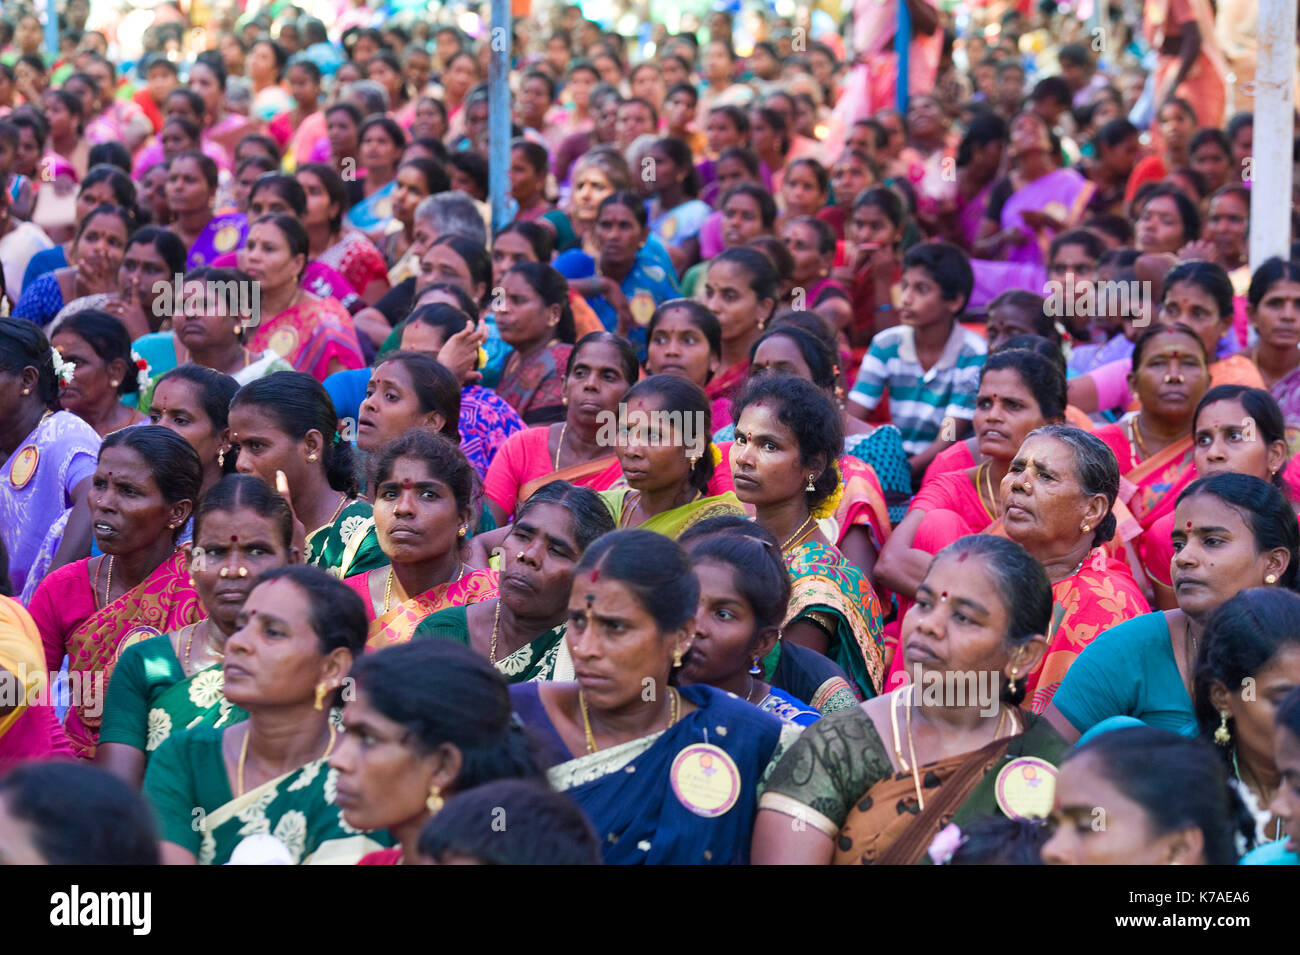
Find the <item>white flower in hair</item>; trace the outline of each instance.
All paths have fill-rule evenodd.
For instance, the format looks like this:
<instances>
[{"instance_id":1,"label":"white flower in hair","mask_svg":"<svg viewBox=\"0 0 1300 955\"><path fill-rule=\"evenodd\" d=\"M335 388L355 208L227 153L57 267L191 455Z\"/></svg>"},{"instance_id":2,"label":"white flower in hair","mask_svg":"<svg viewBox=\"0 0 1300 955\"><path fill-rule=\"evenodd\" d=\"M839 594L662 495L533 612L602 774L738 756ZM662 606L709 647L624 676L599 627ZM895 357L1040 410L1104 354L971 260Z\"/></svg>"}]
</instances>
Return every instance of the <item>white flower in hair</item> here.
<instances>
[{"instance_id":1,"label":"white flower in hair","mask_svg":"<svg viewBox=\"0 0 1300 955\"><path fill-rule=\"evenodd\" d=\"M60 384L65 385L70 384L73 379L75 371L75 363L65 361L57 349L51 348L52 361L56 379Z\"/></svg>"},{"instance_id":2,"label":"white flower in hair","mask_svg":"<svg viewBox=\"0 0 1300 955\"><path fill-rule=\"evenodd\" d=\"M150 367L145 359L142 358L136 351L132 350L131 355L132 360L137 369L137 393L143 395L147 393L148 389L152 382L150 375Z\"/></svg>"},{"instance_id":3,"label":"white flower in hair","mask_svg":"<svg viewBox=\"0 0 1300 955\"><path fill-rule=\"evenodd\" d=\"M1262 807L1254 792L1236 777L1229 777L1229 786L1235 789L1255 824L1254 843L1258 846L1270 841L1267 826L1273 816L1267 809ZM1248 841L1244 833L1238 831L1235 835L1236 848L1238 856L1245 855L1249 848Z\"/></svg>"}]
</instances>

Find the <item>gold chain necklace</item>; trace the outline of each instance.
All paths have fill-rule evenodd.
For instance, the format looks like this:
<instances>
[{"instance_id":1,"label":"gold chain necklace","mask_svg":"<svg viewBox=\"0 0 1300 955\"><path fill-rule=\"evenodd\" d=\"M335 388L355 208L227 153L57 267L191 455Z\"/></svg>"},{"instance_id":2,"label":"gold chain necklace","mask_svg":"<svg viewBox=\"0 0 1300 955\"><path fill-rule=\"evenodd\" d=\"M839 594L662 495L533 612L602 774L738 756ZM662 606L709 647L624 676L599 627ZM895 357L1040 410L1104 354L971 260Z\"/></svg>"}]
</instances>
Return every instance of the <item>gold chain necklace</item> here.
<instances>
[{"instance_id":1,"label":"gold chain necklace","mask_svg":"<svg viewBox=\"0 0 1300 955\"><path fill-rule=\"evenodd\" d=\"M114 560L114 556L109 556L108 561L107 578L102 607L107 607L109 603L109 597L111 590L111 584Z\"/></svg>"},{"instance_id":2,"label":"gold chain necklace","mask_svg":"<svg viewBox=\"0 0 1300 955\"><path fill-rule=\"evenodd\" d=\"M981 495L981 502L991 519L996 519L997 500L994 495L991 477L991 461L986 461L978 468L976 479L977 490ZM984 503L985 490L980 480L987 481L987 500L989 504Z\"/></svg>"},{"instance_id":3,"label":"gold chain necklace","mask_svg":"<svg viewBox=\"0 0 1300 955\"><path fill-rule=\"evenodd\" d=\"M1134 454L1134 448L1140 451L1143 460L1149 457L1149 453L1141 434L1138 424L1138 415L1135 413L1133 417L1129 419L1130 433L1132 438L1131 449L1131 463L1135 468L1138 462Z\"/></svg>"},{"instance_id":4,"label":"gold chain necklace","mask_svg":"<svg viewBox=\"0 0 1300 955\"><path fill-rule=\"evenodd\" d=\"M598 751L591 725L586 701L580 687L578 693L580 708L582 714L588 754L593 754ZM679 714L679 696L675 688L669 687L670 699L670 710L667 728L671 728L677 722Z\"/></svg>"},{"instance_id":5,"label":"gold chain necklace","mask_svg":"<svg viewBox=\"0 0 1300 955\"><path fill-rule=\"evenodd\" d=\"M781 547L783 553L789 550L790 547L802 537L808 527L815 520L810 512L808 517L798 528L791 537L787 539Z\"/></svg>"},{"instance_id":6,"label":"gold chain necklace","mask_svg":"<svg viewBox=\"0 0 1300 955\"><path fill-rule=\"evenodd\" d=\"M502 601L499 597L494 615L494 623L491 637L489 662L494 665L496 664L496 657L498 642L499 625Z\"/></svg>"},{"instance_id":7,"label":"gold chain necklace","mask_svg":"<svg viewBox=\"0 0 1300 955\"><path fill-rule=\"evenodd\" d=\"M389 609L391 601L394 578L394 569L390 566L385 585L383 613L387 613ZM453 584L459 581L463 575L465 567L464 563L458 561L458 574L448 583Z\"/></svg>"},{"instance_id":8,"label":"gold chain necklace","mask_svg":"<svg viewBox=\"0 0 1300 955\"><path fill-rule=\"evenodd\" d=\"M567 421L562 424L562 428L559 437L553 462L553 470L558 472L560 456L562 451L564 438L567 428Z\"/></svg>"},{"instance_id":9,"label":"gold chain necklace","mask_svg":"<svg viewBox=\"0 0 1300 955\"><path fill-rule=\"evenodd\" d=\"M238 792L234 794L238 797L244 795L244 777L246 760L251 732L251 727L244 737L241 748L237 769L237 784ZM325 750L320 759L328 758L334 747L336 738L336 730L332 723L327 723L329 731L329 741Z\"/></svg>"}]
</instances>

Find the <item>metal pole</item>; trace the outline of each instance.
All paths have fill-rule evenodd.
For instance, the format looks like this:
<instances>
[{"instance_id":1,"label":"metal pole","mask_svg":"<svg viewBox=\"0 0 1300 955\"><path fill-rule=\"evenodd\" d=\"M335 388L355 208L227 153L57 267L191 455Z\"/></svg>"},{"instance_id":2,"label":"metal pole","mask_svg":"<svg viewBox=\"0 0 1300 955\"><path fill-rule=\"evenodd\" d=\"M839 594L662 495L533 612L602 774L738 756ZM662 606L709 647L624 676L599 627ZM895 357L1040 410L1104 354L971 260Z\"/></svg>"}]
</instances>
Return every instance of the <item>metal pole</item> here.
<instances>
[{"instance_id":1,"label":"metal pole","mask_svg":"<svg viewBox=\"0 0 1300 955\"><path fill-rule=\"evenodd\" d=\"M1293 85L1297 0L1260 0L1258 23L1258 66L1255 79L1254 139L1253 160L1241 173L1243 179L1251 180L1250 267L1253 271L1271 256L1289 257L1292 206L1294 118Z\"/></svg>"},{"instance_id":2,"label":"metal pole","mask_svg":"<svg viewBox=\"0 0 1300 955\"><path fill-rule=\"evenodd\" d=\"M909 56L912 33L910 10L906 0L898 0L898 24L895 39L895 50L897 57L896 104L900 113L906 115L909 96Z\"/></svg>"},{"instance_id":3,"label":"metal pole","mask_svg":"<svg viewBox=\"0 0 1300 955\"><path fill-rule=\"evenodd\" d=\"M489 189L492 211L492 228L494 234L510 222L508 173L510 157L511 108L509 82L512 30L511 9L510 0L491 0L491 27L489 38L492 48L489 76Z\"/></svg>"}]
</instances>

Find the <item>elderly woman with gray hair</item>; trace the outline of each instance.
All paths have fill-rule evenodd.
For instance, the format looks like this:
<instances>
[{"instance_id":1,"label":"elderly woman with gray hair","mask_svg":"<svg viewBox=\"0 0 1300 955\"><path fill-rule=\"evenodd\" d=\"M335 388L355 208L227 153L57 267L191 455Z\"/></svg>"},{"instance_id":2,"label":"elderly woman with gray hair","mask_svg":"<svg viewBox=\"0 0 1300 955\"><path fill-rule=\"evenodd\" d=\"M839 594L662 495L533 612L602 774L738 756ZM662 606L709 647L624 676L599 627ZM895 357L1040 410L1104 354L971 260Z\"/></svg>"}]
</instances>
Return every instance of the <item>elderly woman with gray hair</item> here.
<instances>
[{"instance_id":1,"label":"elderly woman with gray hair","mask_svg":"<svg viewBox=\"0 0 1300 955\"><path fill-rule=\"evenodd\" d=\"M1119 467L1107 444L1083 430L1066 425L1049 425L1030 432L1012 461L1000 487L1002 517L988 532L1000 534L1022 545L1046 570L1052 585L1054 605L1047 649L1041 664L1029 675L1026 696L1034 713L1043 714L1073 660L1099 633L1150 610L1149 604L1125 562L1114 555L1125 553L1111 545L1118 525L1113 511L1120 484Z\"/></svg>"}]
</instances>

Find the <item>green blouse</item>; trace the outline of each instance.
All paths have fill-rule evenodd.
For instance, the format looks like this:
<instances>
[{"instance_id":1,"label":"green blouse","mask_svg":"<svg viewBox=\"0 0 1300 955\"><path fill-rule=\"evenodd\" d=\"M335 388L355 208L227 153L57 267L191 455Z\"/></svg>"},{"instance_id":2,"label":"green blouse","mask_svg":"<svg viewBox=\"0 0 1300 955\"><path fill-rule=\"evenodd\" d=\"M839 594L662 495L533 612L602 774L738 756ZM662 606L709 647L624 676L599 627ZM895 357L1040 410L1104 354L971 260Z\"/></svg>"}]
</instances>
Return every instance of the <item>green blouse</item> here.
<instances>
[{"instance_id":1,"label":"green blouse","mask_svg":"<svg viewBox=\"0 0 1300 955\"><path fill-rule=\"evenodd\" d=\"M374 523L372 506L364 500L356 499L345 506L334 521L306 536L305 562L326 570L340 580L371 570L388 566L390 561L380 548Z\"/></svg>"},{"instance_id":2,"label":"green blouse","mask_svg":"<svg viewBox=\"0 0 1300 955\"><path fill-rule=\"evenodd\" d=\"M496 661L495 665L509 683L554 680L573 680L573 666L564 643L567 623L548 631L507 656ZM430 615L418 624L411 639L449 639L469 647L470 639L466 606L457 606L438 611Z\"/></svg>"}]
</instances>

